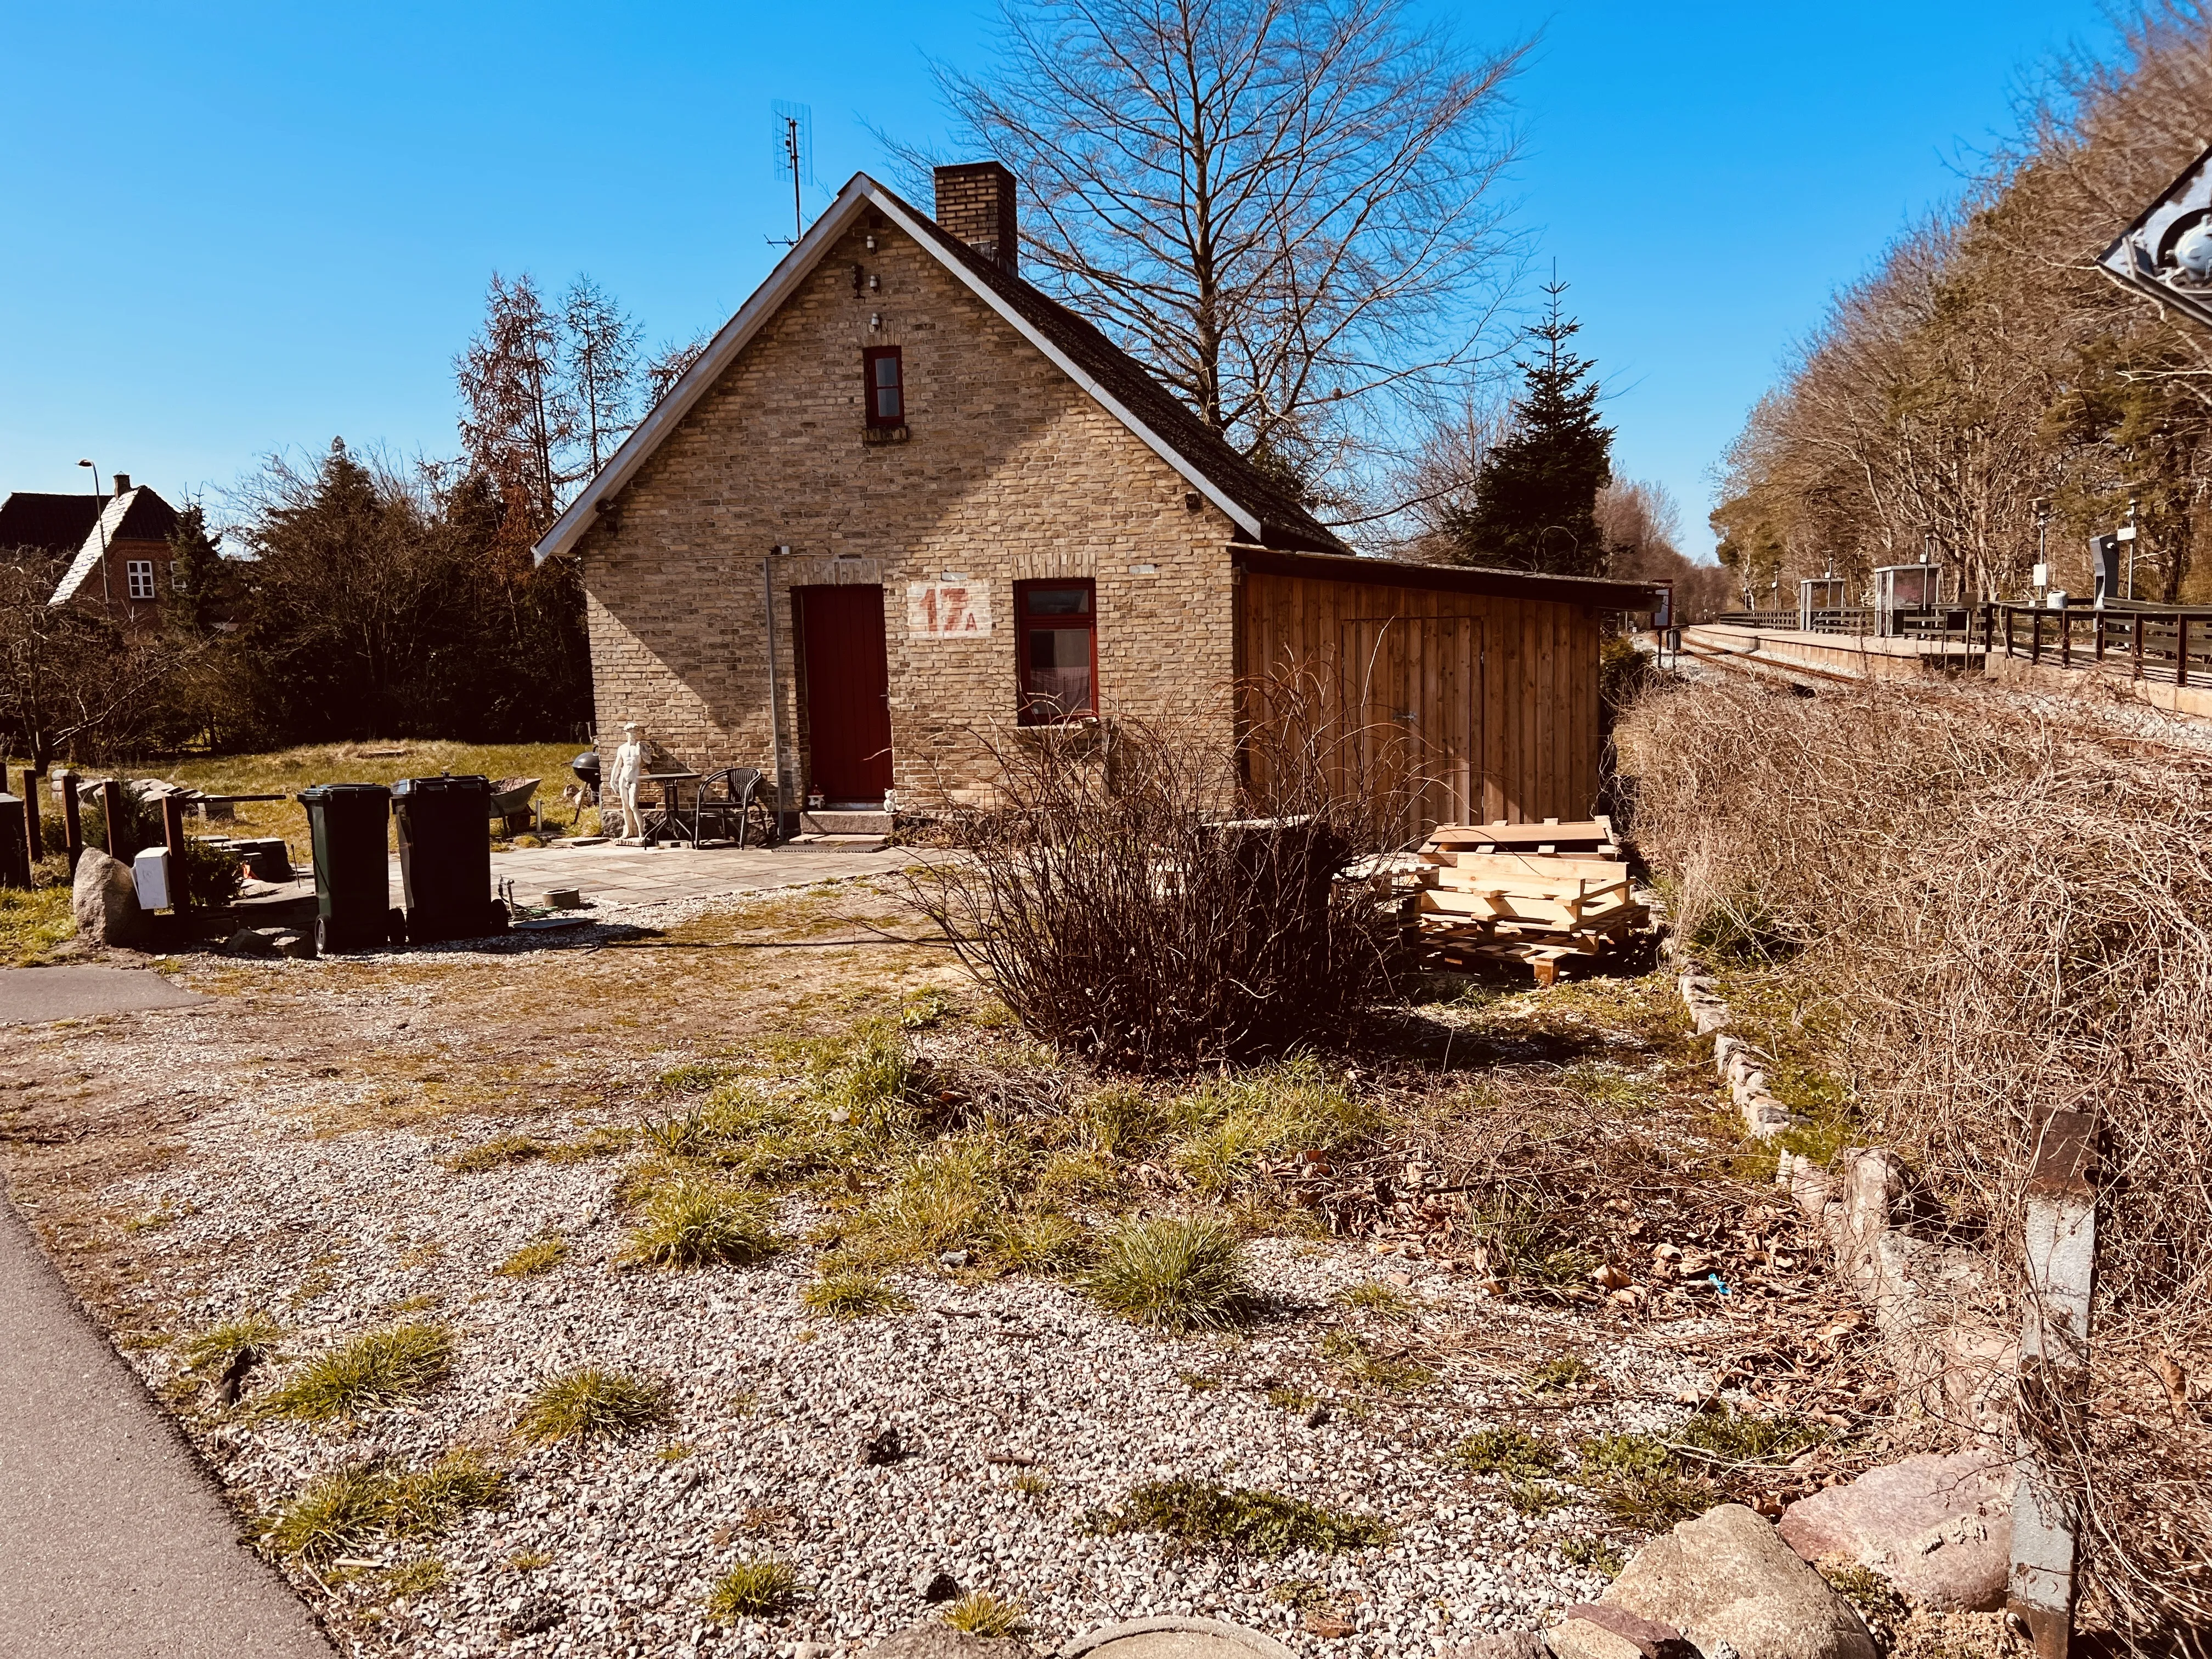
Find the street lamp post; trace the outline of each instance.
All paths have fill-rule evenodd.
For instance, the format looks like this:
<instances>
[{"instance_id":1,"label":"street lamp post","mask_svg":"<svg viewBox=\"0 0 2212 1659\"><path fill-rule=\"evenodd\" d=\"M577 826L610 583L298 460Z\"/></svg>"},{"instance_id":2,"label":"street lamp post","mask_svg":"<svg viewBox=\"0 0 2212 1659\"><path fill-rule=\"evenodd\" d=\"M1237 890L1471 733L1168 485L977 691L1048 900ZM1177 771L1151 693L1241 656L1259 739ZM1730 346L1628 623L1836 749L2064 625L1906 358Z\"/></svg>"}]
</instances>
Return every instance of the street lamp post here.
<instances>
[{"instance_id":1,"label":"street lamp post","mask_svg":"<svg viewBox=\"0 0 2212 1659\"><path fill-rule=\"evenodd\" d=\"M112 580L108 568L107 544L105 526L105 501L100 493L100 473L91 459L82 458L76 465L92 471L95 506L95 526L100 538L100 556L102 579L104 610L112 616Z\"/></svg>"}]
</instances>

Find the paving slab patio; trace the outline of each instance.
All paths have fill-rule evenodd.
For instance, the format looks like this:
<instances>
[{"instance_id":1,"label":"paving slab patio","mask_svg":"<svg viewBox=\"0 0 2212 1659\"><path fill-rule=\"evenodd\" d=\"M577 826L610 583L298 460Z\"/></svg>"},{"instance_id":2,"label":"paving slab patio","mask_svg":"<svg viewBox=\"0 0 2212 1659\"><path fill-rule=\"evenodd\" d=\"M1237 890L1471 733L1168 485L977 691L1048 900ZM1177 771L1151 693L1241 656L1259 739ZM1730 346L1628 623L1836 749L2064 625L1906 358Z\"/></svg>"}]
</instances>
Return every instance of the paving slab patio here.
<instances>
[{"instance_id":1,"label":"paving slab patio","mask_svg":"<svg viewBox=\"0 0 2212 1659\"><path fill-rule=\"evenodd\" d=\"M659 902L896 872L918 861L915 850L893 847L874 851L789 844L771 848L624 847L609 843L578 848L555 846L495 854L492 861L494 880L513 882L517 898L532 903L548 889L575 889L598 907ZM396 856L390 878L395 896L400 887Z\"/></svg>"}]
</instances>

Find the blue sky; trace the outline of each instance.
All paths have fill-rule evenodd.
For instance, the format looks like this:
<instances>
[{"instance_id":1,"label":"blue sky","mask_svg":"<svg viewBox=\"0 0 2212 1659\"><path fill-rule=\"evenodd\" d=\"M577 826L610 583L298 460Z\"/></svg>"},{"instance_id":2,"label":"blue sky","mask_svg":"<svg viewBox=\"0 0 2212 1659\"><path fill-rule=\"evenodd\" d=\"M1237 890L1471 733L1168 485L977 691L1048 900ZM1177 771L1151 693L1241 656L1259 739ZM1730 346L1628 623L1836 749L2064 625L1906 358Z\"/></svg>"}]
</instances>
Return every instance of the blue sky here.
<instances>
[{"instance_id":1,"label":"blue sky","mask_svg":"<svg viewBox=\"0 0 2212 1659\"><path fill-rule=\"evenodd\" d=\"M769 100L811 104L820 180L886 167L870 126L928 143L941 125L924 58L978 64L993 13L971 0L925 0L861 9L669 3L630 10L568 3L323 7L0 3L0 53L10 64L0 150L0 489L82 489L81 455L178 496L222 490L271 450L319 451L332 435L403 453L454 448L451 360L475 325L489 272L530 270L552 289L587 270L641 318L651 340L686 336L732 312L777 257L767 237L789 234L787 191L770 167ZM1710 469L1794 338L1906 222L1957 188L1960 158L2004 132L2023 76L2055 49L2109 38L2094 0L1658 6L1567 1L1437 8L1477 45L1541 35L1516 93L1526 152L1510 185L1538 270L1554 258L1611 388L1619 471L1666 483L1683 505L1687 549L1705 551Z\"/></svg>"}]
</instances>

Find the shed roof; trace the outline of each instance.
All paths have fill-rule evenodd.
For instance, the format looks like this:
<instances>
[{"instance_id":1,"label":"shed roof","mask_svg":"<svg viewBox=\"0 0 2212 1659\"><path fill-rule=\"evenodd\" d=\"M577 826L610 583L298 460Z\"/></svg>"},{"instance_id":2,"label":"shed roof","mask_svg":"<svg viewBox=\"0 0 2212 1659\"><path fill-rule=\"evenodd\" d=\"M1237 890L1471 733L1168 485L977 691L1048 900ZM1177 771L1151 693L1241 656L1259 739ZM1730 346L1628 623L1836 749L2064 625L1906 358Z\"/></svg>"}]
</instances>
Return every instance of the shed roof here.
<instances>
[{"instance_id":1,"label":"shed roof","mask_svg":"<svg viewBox=\"0 0 2212 1659\"><path fill-rule=\"evenodd\" d=\"M897 225L1200 492L1219 507L1244 535L1264 545L1345 552L1345 544L1280 486L1215 434L1097 328L1018 276L1000 269L866 173L855 173L836 200L722 329L535 547L538 561L572 550L603 503L624 487L862 211L872 207Z\"/></svg>"},{"instance_id":2,"label":"shed roof","mask_svg":"<svg viewBox=\"0 0 2212 1659\"><path fill-rule=\"evenodd\" d=\"M1579 605L1599 610L1635 611L1652 609L1657 601L1657 585L1501 569L1440 565L1381 558L1290 552L1260 547L1232 548L1233 561L1238 568L1286 576Z\"/></svg>"}]
</instances>

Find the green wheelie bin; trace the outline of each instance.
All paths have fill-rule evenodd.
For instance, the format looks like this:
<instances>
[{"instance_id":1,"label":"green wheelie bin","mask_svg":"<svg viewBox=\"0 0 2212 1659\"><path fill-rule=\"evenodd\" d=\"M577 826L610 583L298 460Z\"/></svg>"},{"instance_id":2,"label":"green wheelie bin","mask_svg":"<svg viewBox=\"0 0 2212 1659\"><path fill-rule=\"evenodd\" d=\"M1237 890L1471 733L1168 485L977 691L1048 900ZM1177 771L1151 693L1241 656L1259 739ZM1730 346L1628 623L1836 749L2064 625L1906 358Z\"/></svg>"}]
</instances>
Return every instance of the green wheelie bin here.
<instances>
[{"instance_id":1,"label":"green wheelie bin","mask_svg":"<svg viewBox=\"0 0 2212 1659\"><path fill-rule=\"evenodd\" d=\"M393 811L397 819L408 938L416 942L474 938L505 930L508 921L507 908L491 893L489 822L490 784L483 775L448 775L403 779L392 787Z\"/></svg>"},{"instance_id":2,"label":"green wheelie bin","mask_svg":"<svg viewBox=\"0 0 2212 1659\"><path fill-rule=\"evenodd\" d=\"M391 793L380 784L342 783L311 786L297 797L308 812L317 904L314 938L319 953L374 948L400 937L401 913L389 906L386 846Z\"/></svg>"}]
</instances>

